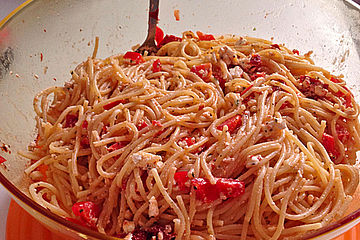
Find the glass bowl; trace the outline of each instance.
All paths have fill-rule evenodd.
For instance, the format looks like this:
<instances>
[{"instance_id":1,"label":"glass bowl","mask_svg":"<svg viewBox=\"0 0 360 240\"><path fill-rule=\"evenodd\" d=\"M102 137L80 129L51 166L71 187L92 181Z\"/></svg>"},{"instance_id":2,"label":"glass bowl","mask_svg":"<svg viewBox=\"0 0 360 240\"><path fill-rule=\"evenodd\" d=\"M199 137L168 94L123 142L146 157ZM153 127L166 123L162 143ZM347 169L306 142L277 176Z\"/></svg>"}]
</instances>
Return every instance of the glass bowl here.
<instances>
[{"instance_id":1,"label":"glass bowl","mask_svg":"<svg viewBox=\"0 0 360 240\"><path fill-rule=\"evenodd\" d=\"M32 102L34 95L42 89L54 85L62 86L66 80L70 79L70 71L79 63L92 54L95 36L100 36L98 56L102 58L128 50L134 45L144 41L147 31L147 17L148 1L140 0L109 0L105 1L91 0L33 0L29 0L0 22L0 108L1 115L0 134L0 146L9 150L0 153L7 161L0 165L0 180L19 205L50 229L76 239L115 239L72 223L51 213L34 202L29 198L23 176L27 161L19 156L17 152L26 148L35 137L35 123ZM313 58L317 64L338 74L342 73L359 102L360 83L357 79L358 74L360 43L360 14L358 6L347 1L333 0L298 0L258 1L249 0L235 1L221 1L191 0L173 1L160 1L160 27L167 33L179 35L186 30L200 30L208 33L245 35L271 39L277 43L285 43L288 48L295 48L303 52L314 50ZM315 232L311 232L306 238L330 239L348 230L360 221L360 196L358 191L349 209L344 218ZM180 10L180 21L175 21L174 9Z\"/></svg>"}]
</instances>

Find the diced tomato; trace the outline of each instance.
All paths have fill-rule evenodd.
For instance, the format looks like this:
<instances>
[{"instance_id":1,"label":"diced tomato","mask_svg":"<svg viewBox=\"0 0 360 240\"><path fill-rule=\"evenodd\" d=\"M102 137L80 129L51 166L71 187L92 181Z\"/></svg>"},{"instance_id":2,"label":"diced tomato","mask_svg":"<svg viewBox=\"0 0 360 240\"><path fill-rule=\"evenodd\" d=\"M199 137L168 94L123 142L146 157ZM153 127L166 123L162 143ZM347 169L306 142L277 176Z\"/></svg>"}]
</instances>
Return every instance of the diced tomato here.
<instances>
[{"instance_id":1,"label":"diced tomato","mask_svg":"<svg viewBox=\"0 0 360 240\"><path fill-rule=\"evenodd\" d=\"M82 137L82 138L80 142L80 145L84 148L89 148L90 146L89 140L87 136L86 136Z\"/></svg>"},{"instance_id":2,"label":"diced tomato","mask_svg":"<svg viewBox=\"0 0 360 240\"><path fill-rule=\"evenodd\" d=\"M107 128L109 127L104 125L102 128L102 130L103 134L107 132Z\"/></svg>"},{"instance_id":3,"label":"diced tomato","mask_svg":"<svg viewBox=\"0 0 360 240\"><path fill-rule=\"evenodd\" d=\"M330 80L335 83L340 83L341 81L341 80L337 78L331 77Z\"/></svg>"},{"instance_id":4,"label":"diced tomato","mask_svg":"<svg viewBox=\"0 0 360 240\"><path fill-rule=\"evenodd\" d=\"M140 120L137 126L138 131L139 131L148 126L148 125L144 120Z\"/></svg>"},{"instance_id":5,"label":"diced tomato","mask_svg":"<svg viewBox=\"0 0 360 240\"><path fill-rule=\"evenodd\" d=\"M199 111L203 109L204 109L205 105L204 104L200 104L198 108Z\"/></svg>"},{"instance_id":6,"label":"diced tomato","mask_svg":"<svg viewBox=\"0 0 360 240\"><path fill-rule=\"evenodd\" d=\"M215 79L217 79L219 83L219 85L224 92L225 90L225 86L226 80L222 77L222 73L221 68L215 65L212 66L212 72L214 73L212 73Z\"/></svg>"},{"instance_id":7,"label":"diced tomato","mask_svg":"<svg viewBox=\"0 0 360 240\"><path fill-rule=\"evenodd\" d=\"M162 127L163 127L162 123L161 122L157 120L153 120L152 123L153 126Z\"/></svg>"},{"instance_id":8,"label":"diced tomato","mask_svg":"<svg viewBox=\"0 0 360 240\"><path fill-rule=\"evenodd\" d=\"M153 72L157 72L161 71L161 63L159 59L158 59L154 61L152 67Z\"/></svg>"},{"instance_id":9,"label":"diced tomato","mask_svg":"<svg viewBox=\"0 0 360 240\"><path fill-rule=\"evenodd\" d=\"M66 115L65 120L65 128L74 127L76 123L78 120L78 116L70 113Z\"/></svg>"},{"instance_id":10,"label":"diced tomato","mask_svg":"<svg viewBox=\"0 0 360 240\"><path fill-rule=\"evenodd\" d=\"M249 86L244 90L240 93L240 96L242 96L247 92L254 86L252 85Z\"/></svg>"},{"instance_id":11,"label":"diced tomato","mask_svg":"<svg viewBox=\"0 0 360 240\"><path fill-rule=\"evenodd\" d=\"M197 75L206 82L209 82L212 74L212 64L210 63L204 63L206 64L195 65L191 68L191 72L195 73Z\"/></svg>"},{"instance_id":12,"label":"diced tomato","mask_svg":"<svg viewBox=\"0 0 360 240\"><path fill-rule=\"evenodd\" d=\"M188 172L186 171L178 171L180 172L176 172L174 176L174 179L177 185L181 191L189 191L190 189L191 182L188 176Z\"/></svg>"},{"instance_id":13,"label":"diced tomato","mask_svg":"<svg viewBox=\"0 0 360 240\"><path fill-rule=\"evenodd\" d=\"M94 203L90 201L85 201L76 203L72 206L72 210L75 215L76 216L77 216L87 224L92 227L95 227L96 225L97 220L100 213L100 210L98 206Z\"/></svg>"},{"instance_id":14,"label":"diced tomato","mask_svg":"<svg viewBox=\"0 0 360 240\"><path fill-rule=\"evenodd\" d=\"M280 46L277 44L273 44L272 43L271 48L276 49L280 49Z\"/></svg>"},{"instance_id":15,"label":"diced tomato","mask_svg":"<svg viewBox=\"0 0 360 240\"><path fill-rule=\"evenodd\" d=\"M229 127L228 128L229 133L233 133L237 128L241 126L242 122L241 117L241 115L236 115L228 119L222 123L218 126L217 125L217 129L222 131L224 127L225 126Z\"/></svg>"},{"instance_id":16,"label":"diced tomato","mask_svg":"<svg viewBox=\"0 0 360 240\"><path fill-rule=\"evenodd\" d=\"M195 178L191 180L195 190L197 198L201 200L206 203L210 203L216 200L224 197L227 198L233 198L241 195L245 192L245 187L244 183L240 181L235 179L217 178L216 180L216 184L212 185L208 179L200 178Z\"/></svg>"},{"instance_id":17,"label":"diced tomato","mask_svg":"<svg viewBox=\"0 0 360 240\"><path fill-rule=\"evenodd\" d=\"M250 63L255 66L257 66L261 65L261 56L257 54L252 54L250 58Z\"/></svg>"},{"instance_id":18,"label":"diced tomato","mask_svg":"<svg viewBox=\"0 0 360 240\"><path fill-rule=\"evenodd\" d=\"M339 124L336 124L336 130L339 140L344 143L348 141L350 137L350 133L349 132L346 128Z\"/></svg>"},{"instance_id":19,"label":"diced tomato","mask_svg":"<svg viewBox=\"0 0 360 240\"><path fill-rule=\"evenodd\" d=\"M295 54L299 55L299 51L297 49L293 49L292 52Z\"/></svg>"},{"instance_id":20,"label":"diced tomato","mask_svg":"<svg viewBox=\"0 0 360 240\"><path fill-rule=\"evenodd\" d=\"M350 93L347 93L345 96L345 104L346 108L351 108L352 106L352 98Z\"/></svg>"},{"instance_id":21,"label":"diced tomato","mask_svg":"<svg viewBox=\"0 0 360 240\"><path fill-rule=\"evenodd\" d=\"M159 45L162 41L164 38L164 34L163 30L159 27L157 25L156 29L155 38L156 43Z\"/></svg>"},{"instance_id":22,"label":"diced tomato","mask_svg":"<svg viewBox=\"0 0 360 240\"><path fill-rule=\"evenodd\" d=\"M82 128L87 129L88 127L88 121L86 120L84 120L82 124Z\"/></svg>"},{"instance_id":23,"label":"diced tomato","mask_svg":"<svg viewBox=\"0 0 360 240\"><path fill-rule=\"evenodd\" d=\"M168 43L176 41L181 42L182 40L182 38L174 36L175 35L166 35L160 43L158 43L158 48L160 48Z\"/></svg>"},{"instance_id":24,"label":"diced tomato","mask_svg":"<svg viewBox=\"0 0 360 240\"><path fill-rule=\"evenodd\" d=\"M215 37L213 35L209 34L205 34L200 31L195 32L197 33L199 40L206 41L215 40Z\"/></svg>"},{"instance_id":25,"label":"diced tomato","mask_svg":"<svg viewBox=\"0 0 360 240\"><path fill-rule=\"evenodd\" d=\"M196 142L194 137L185 137L179 141L185 141L187 145L188 146L192 146Z\"/></svg>"},{"instance_id":26,"label":"diced tomato","mask_svg":"<svg viewBox=\"0 0 360 240\"><path fill-rule=\"evenodd\" d=\"M145 62L144 61L144 60L141 54L136 52L126 52L124 56L122 57L125 59L129 59L137 64Z\"/></svg>"},{"instance_id":27,"label":"diced tomato","mask_svg":"<svg viewBox=\"0 0 360 240\"><path fill-rule=\"evenodd\" d=\"M128 142L116 142L112 144L107 148L109 152L111 152L122 148L126 146Z\"/></svg>"},{"instance_id":28,"label":"diced tomato","mask_svg":"<svg viewBox=\"0 0 360 240\"><path fill-rule=\"evenodd\" d=\"M102 107L106 110L108 110L120 104L120 103L125 104L127 101L125 99L122 99L115 101L107 104Z\"/></svg>"},{"instance_id":29,"label":"diced tomato","mask_svg":"<svg viewBox=\"0 0 360 240\"><path fill-rule=\"evenodd\" d=\"M37 170L42 174L42 178L39 180L44 181L48 180L47 179L47 177L46 173L48 169L48 165L44 164L40 164L42 165L38 166L36 170Z\"/></svg>"},{"instance_id":30,"label":"diced tomato","mask_svg":"<svg viewBox=\"0 0 360 240\"><path fill-rule=\"evenodd\" d=\"M6 159L1 156L0 157L0 164L1 164L7 161Z\"/></svg>"},{"instance_id":31,"label":"diced tomato","mask_svg":"<svg viewBox=\"0 0 360 240\"><path fill-rule=\"evenodd\" d=\"M335 160L339 155L338 151L336 150L334 137L326 133L324 133L322 137L322 143L325 148L327 151L331 159Z\"/></svg>"}]
</instances>

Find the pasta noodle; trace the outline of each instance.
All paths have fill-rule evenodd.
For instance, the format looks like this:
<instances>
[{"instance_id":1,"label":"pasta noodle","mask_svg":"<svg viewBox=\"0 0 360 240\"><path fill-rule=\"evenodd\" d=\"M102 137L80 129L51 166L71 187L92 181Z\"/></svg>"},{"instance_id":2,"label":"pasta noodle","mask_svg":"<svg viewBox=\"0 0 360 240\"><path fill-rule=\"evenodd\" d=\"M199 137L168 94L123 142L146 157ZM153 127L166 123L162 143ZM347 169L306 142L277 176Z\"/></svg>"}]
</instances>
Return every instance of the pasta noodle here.
<instances>
[{"instance_id":1,"label":"pasta noodle","mask_svg":"<svg viewBox=\"0 0 360 240\"><path fill-rule=\"evenodd\" d=\"M350 202L359 182L359 174L355 162L360 145L358 113L359 107L342 79L315 65L308 54L299 55L297 50L292 51L283 46L258 38L231 36L216 37L198 32L198 36L188 30L181 38L166 36L173 39L164 43L155 55L141 55L134 52L112 56L102 60L96 58L97 46L92 56L74 69L71 80L62 87L51 87L40 92L34 99L38 136L35 142L23 156L32 159L32 163L25 171L33 181L28 190L35 201L57 214L109 235L137 239L153 236L158 239L298 239L306 232L318 229L342 216Z\"/></svg>"}]
</instances>

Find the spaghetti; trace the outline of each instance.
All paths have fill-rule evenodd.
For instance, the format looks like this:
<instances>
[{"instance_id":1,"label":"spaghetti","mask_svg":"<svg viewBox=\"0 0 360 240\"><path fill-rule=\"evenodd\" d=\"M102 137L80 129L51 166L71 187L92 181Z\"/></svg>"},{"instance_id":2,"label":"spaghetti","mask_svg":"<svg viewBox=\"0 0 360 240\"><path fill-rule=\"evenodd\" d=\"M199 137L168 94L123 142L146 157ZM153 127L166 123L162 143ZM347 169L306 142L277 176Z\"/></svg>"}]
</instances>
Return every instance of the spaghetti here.
<instances>
[{"instance_id":1,"label":"spaghetti","mask_svg":"<svg viewBox=\"0 0 360 240\"><path fill-rule=\"evenodd\" d=\"M33 181L28 190L34 200L54 213L103 233L128 239L232 239L295 239L312 230L318 229L343 215L358 185L359 176L355 161L360 142L358 117L359 107L342 79L315 65L308 54L303 55L266 40L248 37L226 36L217 37L199 32L195 34L189 31L181 37L166 36L155 56L141 55L133 51L102 60L91 57L76 67L69 82L63 87L51 87L40 92L34 98L38 136L35 143L23 155L33 161L25 171Z\"/></svg>"}]
</instances>

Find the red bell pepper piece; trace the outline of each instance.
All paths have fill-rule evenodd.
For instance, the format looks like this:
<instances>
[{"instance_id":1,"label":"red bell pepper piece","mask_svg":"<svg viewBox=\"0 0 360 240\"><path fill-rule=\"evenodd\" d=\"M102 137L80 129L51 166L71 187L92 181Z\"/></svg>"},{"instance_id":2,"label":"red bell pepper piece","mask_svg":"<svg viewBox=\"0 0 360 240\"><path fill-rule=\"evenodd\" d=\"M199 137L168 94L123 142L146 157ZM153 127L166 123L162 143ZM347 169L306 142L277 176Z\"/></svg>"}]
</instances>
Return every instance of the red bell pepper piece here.
<instances>
[{"instance_id":1,"label":"red bell pepper piece","mask_svg":"<svg viewBox=\"0 0 360 240\"><path fill-rule=\"evenodd\" d=\"M157 120L153 120L152 123L153 126L162 127L163 127L162 123L161 122Z\"/></svg>"},{"instance_id":2,"label":"red bell pepper piece","mask_svg":"<svg viewBox=\"0 0 360 240\"><path fill-rule=\"evenodd\" d=\"M144 61L144 60L141 54L136 52L126 52L124 56L122 57L125 59L129 59L137 64L145 62Z\"/></svg>"},{"instance_id":3,"label":"red bell pepper piece","mask_svg":"<svg viewBox=\"0 0 360 240\"><path fill-rule=\"evenodd\" d=\"M272 43L271 48L276 49L280 49L280 46L277 44L273 44Z\"/></svg>"},{"instance_id":4,"label":"red bell pepper piece","mask_svg":"<svg viewBox=\"0 0 360 240\"><path fill-rule=\"evenodd\" d=\"M208 179L200 178L195 178L191 181L194 187L196 194L197 198L201 200L206 203L210 203L218 199L223 198L233 198L242 195L245 191L245 187L244 183L240 181L235 179L219 178L216 179L216 184L211 184Z\"/></svg>"},{"instance_id":5,"label":"red bell pepper piece","mask_svg":"<svg viewBox=\"0 0 360 240\"><path fill-rule=\"evenodd\" d=\"M213 65L212 68L212 73L215 79L217 79L219 83L219 85L224 92L225 90L225 86L226 80L222 77L222 73L221 68L215 65Z\"/></svg>"},{"instance_id":6,"label":"red bell pepper piece","mask_svg":"<svg viewBox=\"0 0 360 240\"><path fill-rule=\"evenodd\" d=\"M158 59L154 61L152 67L153 72L157 72L161 71L161 63L159 59Z\"/></svg>"},{"instance_id":7,"label":"red bell pepper piece","mask_svg":"<svg viewBox=\"0 0 360 240\"><path fill-rule=\"evenodd\" d=\"M76 203L72 206L72 210L75 215L76 216L80 217L81 220L87 224L92 227L95 227L100 213L100 210L98 206L94 203L90 201L83 201L85 202L80 202Z\"/></svg>"},{"instance_id":8,"label":"red bell pepper piece","mask_svg":"<svg viewBox=\"0 0 360 240\"><path fill-rule=\"evenodd\" d=\"M339 155L338 151L336 150L335 141L334 137L326 133L324 133L322 137L322 143L331 158L332 159L337 158Z\"/></svg>"},{"instance_id":9,"label":"red bell pepper piece","mask_svg":"<svg viewBox=\"0 0 360 240\"><path fill-rule=\"evenodd\" d=\"M188 176L188 172L186 171L179 171L174 174L174 179L177 185L181 191L189 191L190 189L191 182Z\"/></svg>"},{"instance_id":10,"label":"red bell pepper piece","mask_svg":"<svg viewBox=\"0 0 360 240\"><path fill-rule=\"evenodd\" d=\"M108 110L120 104L120 103L125 104L127 101L125 99L122 99L115 101L107 104L102 107L106 110Z\"/></svg>"},{"instance_id":11,"label":"red bell pepper piece","mask_svg":"<svg viewBox=\"0 0 360 240\"><path fill-rule=\"evenodd\" d=\"M78 116L70 113L66 115L65 120L65 128L74 127L76 123L78 120Z\"/></svg>"},{"instance_id":12,"label":"red bell pepper piece","mask_svg":"<svg viewBox=\"0 0 360 240\"><path fill-rule=\"evenodd\" d=\"M250 86L245 89L245 90L240 93L240 96L242 96L247 92L254 86L252 85L250 85Z\"/></svg>"},{"instance_id":13,"label":"red bell pepper piece","mask_svg":"<svg viewBox=\"0 0 360 240\"><path fill-rule=\"evenodd\" d=\"M159 27L157 25L156 29L155 38L156 43L159 45L162 41L164 38L164 34L163 30Z\"/></svg>"},{"instance_id":14,"label":"red bell pepper piece","mask_svg":"<svg viewBox=\"0 0 360 240\"><path fill-rule=\"evenodd\" d=\"M87 120L84 120L82 124L82 128L85 129L89 128L88 127L88 123Z\"/></svg>"},{"instance_id":15,"label":"red bell pepper piece","mask_svg":"<svg viewBox=\"0 0 360 240\"><path fill-rule=\"evenodd\" d=\"M126 146L127 144L127 142L116 142L112 144L107 148L109 152L111 152L122 148Z\"/></svg>"},{"instance_id":16,"label":"red bell pepper piece","mask_svg":"<svg viewBox=\"0 0 360 240\"><path fill-rule=\"evenodd\" d=\"M212 64L210 63L206 63L204 64L196 65L191 68L191 72L195 73L197 75L206 82L209 82L212 74Z\"/></svg>"},{"instance_id":17,"label":"red bell pepper piece","mask_svg":"<svg viewBox=\"0 0 360 240\"><path fill-rule=\"evenodd\" d=\"M148 126L148 125L144 120L140 120L137 126L138 131L139 131Z\"/></svg>"},{"instance_id":18,"label":"red bell pepper piece","mask_svg":"<svg viewBox=\"0 0 360 240\"><path fill-rule=\"evenodd\" d=\"M228 128L229 133L233 133L237 128L241 126L242 122L241 117L241 115L236 115L228 119L222 123L218 126L217 125L217 129L222 131L224 127L225 126L229 127Z\"/></svg>"},{"instance_id":19,"label":"red bell pepper piece","mask_svg":"<svg viewBox=\"0 0 360 240\"><path fill-rule=\"evenodd\" d=\"M200 31L195 32L197 33L199 40L209 41L211 40L215 40L215 37L213 35L209 34L205 34Z\"/></svg>"},{"instance_id":20,"label":"red bell pepper piece","mask_svg":"<svg viewBox=\"0 0 360 240\"><path fill-rule=\"evenodd\" d=\"M159 43L158 44L158 48L160 48L168 43L176 41L181 42L182 40L182 38L177 37L173 35L166 35L163 40Z\"/></svg>"},{"instance_id":21,"label":"red bell pepper piece","mask_svg":"<svg viewBox=\"0 0 360 240\"><path fill-rule=\"evenodd\" d=\"M299 55L299 51L297 49L293 49L292 52L295 54Z\"/></svg>"},{"instance_id":22,"label":"red bell pepper piece","mask_svg":"<svg viewBox=\"0 0 360 240\"><path fill-rule=\"evenodd\" d=\"M0 157L0 164L1 164L7 161L6 159L1 156Z\"/></svg>"},{"instance_id":23,"label":"red bell pepper piece","mask_svg":"<svg viewBox=\"0 0 360 240\"><path fill-rule=\"evenodd\" d=\"M80 145L84 148L89 148L90 146L89 140L87 136L86 136L82 137L82 138L80 142Z\"/></svg>"}]
</instances>

